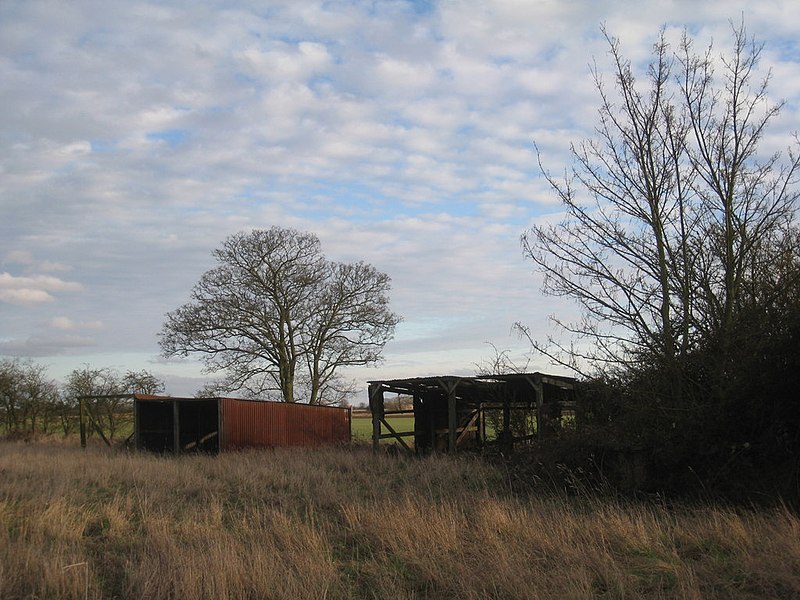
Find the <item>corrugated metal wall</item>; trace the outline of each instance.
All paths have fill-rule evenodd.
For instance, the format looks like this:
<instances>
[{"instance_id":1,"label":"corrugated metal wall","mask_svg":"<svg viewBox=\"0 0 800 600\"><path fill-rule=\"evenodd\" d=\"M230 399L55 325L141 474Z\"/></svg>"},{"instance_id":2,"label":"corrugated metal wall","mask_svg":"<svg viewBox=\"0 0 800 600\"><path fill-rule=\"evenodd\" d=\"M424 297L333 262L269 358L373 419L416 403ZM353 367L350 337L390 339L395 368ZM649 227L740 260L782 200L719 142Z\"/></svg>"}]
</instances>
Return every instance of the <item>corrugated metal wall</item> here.
<instances>
[{"instance_id":1,"label":"corrugated metal wall","mask_svg":"<svg viewBox=\"0 0 800 600\"><path fill-rule=\"evenodd\" d=\"M228 450L252 447L303 446L315 446L325 444L346 443L350 442L350 409L342 408L275 402L252 401L228 398L222 398L221 403L221 450Z\"/></svg>"}]
</instances>

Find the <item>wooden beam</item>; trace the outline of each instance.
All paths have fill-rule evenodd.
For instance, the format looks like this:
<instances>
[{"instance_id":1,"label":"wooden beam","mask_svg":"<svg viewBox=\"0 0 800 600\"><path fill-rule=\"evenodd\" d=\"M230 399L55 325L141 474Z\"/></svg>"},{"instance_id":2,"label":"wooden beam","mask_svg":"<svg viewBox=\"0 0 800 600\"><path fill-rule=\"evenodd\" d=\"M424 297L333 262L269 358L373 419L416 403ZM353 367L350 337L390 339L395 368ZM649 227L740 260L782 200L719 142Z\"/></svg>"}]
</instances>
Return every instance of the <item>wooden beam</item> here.
<instances>
[{"instance_id":1,"label":"wooden beam","mask_svg":"<svg viewBox=\"0 0 800 600\"><path fill-rule=\"evenodd\" d=\"M176 400L172 402L173 408L173 434L174 438L173 443L173 451L176 455L180 453L180 438L179 415L179 404Z\"/></svg>"},{"instance_id":2,"label":"wooden beam","mask_svg":"<svg viewBox=\"0 0 800 600\"><path fill-rule=\"evenodd\" d=\"M472 430L472 428L478 418L480 412L479 410L474 412L468 422L461 428L461 432L456 441L456 447L460 443L468 431Z\"/></svg>"},{"instance_id":3,"label":"wooden beam","mask_svg":"<svg viewBox=\"0 0 800 600\"><path fill-rule=\"evenodd\" d=\"M542 421L544 396L543 391L543 385L541 382L542 378L540 375L537 382L530 377L526 377L526 379L535 392L536 402L536 436L541 441L543 433Z\"/></svg>"},{"instance_id":4,"label":"wooden beam","mask_svg":"<svg viewBox=\"0 0 800 600\"><path fill-rule=\"evenodd\" d=\"M447 394L448 402L448 453L455 453L456 449L457 409L457 401L455 393L459 380L447 380L439 379L439 384Z\"/></svg>"},{"instance_id":5,"label":"wooden beam","mask_svg":"<svg viewBox=\"0 0 800 600\"><path fill-rule=\"evenodd\" d=\"M80 438L81 447L84 449L86 448L86 434L85 411L85 402L84 398L79 398L79 416Z\"/></svg>"},{"instance_id":6,"label":"wooden beam","mask_svg":"<svg viewBox=\"0 0 800 600\"><path fill-rule=\"evenodd\" d=\"M558 387L564 389L573 390L575 387L574 382L558 379L545 375L540 375L538 378L540 382Z\"/></svg>"},{"instance_id":7,"label":"wooden beam","mask_svg":"<svg viewBox=\"0 0 800 600\"><path fill-rule=\"evenodd\" d=\"M486 422L485 409L483 405L481 405L478 410L480 414L478 427L479 433L479 443L482 448L486 441Z\"/></svg>"},{"instance_id":8,"label":"wooden beam","mask_svg":"<svg viewBox=\"0 0 800 600\"><path fill-rule=\"evenodd\" d=\"M381 419L381 421L384 425L389 431L392 436L399 441L402 446L410 453L413 453L413 451L406 443L402 438L385 419Z\"/></svg>"},{"instance_id":9,"label":"wooden beam","mask_svg":"<svg viewBox=\"0 0 800 600\"><path fill-rule=\"evenodd\" d=\"M372 435L373 451L377 453L379 449L381 430L381 421L384 415L384 390L382 385L378 383L371 383L369 386L369 404L372 421Z\"/></svg>"}]
</instances>

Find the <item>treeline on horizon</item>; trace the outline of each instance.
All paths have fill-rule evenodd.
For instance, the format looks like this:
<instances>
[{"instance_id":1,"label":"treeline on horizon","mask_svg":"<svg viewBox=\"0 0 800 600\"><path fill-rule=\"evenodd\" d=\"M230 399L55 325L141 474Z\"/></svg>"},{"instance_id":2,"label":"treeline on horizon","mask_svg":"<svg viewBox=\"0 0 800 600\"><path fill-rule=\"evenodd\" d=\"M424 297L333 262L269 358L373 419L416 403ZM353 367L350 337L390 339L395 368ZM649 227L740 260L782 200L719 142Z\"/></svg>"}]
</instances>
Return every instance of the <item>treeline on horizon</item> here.
<instances>
[{"instance_id":1,"label":"treeline on horizon","mask_svg":"<svg viewBox=\"0 0 800 600\"><path fill-rule=\"evenodd\" d=\"M100 396L87 403L92 419L109 439L113 441L122 428L130 429L131 406L128 399L114 396L134 393L156 394L164 392L164 383L147 370L119 372L110 368L95 368L87 364L70 372L62 385L47 376L47 368L29 359L5 358L0 361L0 432L13 437L28 437L40 434L59 434L67 436L77 432L79 425L79 398L83 396ZM90 428L89 436L95 432Z\"/></svg>"}]
</instances>

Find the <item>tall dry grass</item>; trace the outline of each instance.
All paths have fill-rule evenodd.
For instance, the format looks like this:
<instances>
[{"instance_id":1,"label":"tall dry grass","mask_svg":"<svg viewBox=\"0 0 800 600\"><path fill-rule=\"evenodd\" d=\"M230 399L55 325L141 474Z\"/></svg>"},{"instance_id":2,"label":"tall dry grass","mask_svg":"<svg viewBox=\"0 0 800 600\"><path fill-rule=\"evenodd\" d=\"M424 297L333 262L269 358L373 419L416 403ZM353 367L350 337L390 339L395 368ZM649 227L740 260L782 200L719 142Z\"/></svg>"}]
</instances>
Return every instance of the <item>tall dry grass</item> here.
<instances>
[{"instance_id":1,"label":"tall dry grass","mask_svg":"<svg viewBox=\"0 0 800 600\"><path fill-rule=\"evenodd\" d=\"M58 445L0 442L0 598L222 598L641 598L800 598L800 519L786 510L751 512L715 507L624 504L597 498L517 497L510 493L501 471L476 459L439 457L418 460L376 455L359 449L261 451L217 456L164 457Z\"/></svg>"}]
</instances>

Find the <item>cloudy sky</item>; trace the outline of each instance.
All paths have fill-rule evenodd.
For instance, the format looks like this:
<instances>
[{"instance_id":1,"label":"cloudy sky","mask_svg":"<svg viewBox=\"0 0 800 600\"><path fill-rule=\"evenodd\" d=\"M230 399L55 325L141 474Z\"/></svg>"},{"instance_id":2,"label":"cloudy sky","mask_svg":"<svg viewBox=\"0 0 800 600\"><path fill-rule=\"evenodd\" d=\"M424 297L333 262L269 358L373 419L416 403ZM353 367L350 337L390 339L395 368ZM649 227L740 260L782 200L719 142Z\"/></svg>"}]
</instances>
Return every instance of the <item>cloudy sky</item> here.
<instances>
[{"instance_id":1,"label":"cloudy sky","mask_svg":"<svg viewBox=\"0 0 800 600\"><path fill-rule=\"evenodd\" d=\"M357 380L440 374L470 374L493 353L490 342L533 369L552 369L541 356L525 357L526 346L509 332L514 321L525 321L539 337L548 333L548 315L575 311L566 301L542 296L532 266L523 260L518 237L532 224L558 214L559 207L541 179L533 151L535 140L548 167L557 172L567 167L569 144L591 134L598 108L588 65L595 60L602 71L609 64L600 24L622 40L623 51L638 63L645 60L660 26L674 33L686 27L703 46L713 39L721 49L730 38L730 20L745 20L749 33L764 43L763 63L773 68L772 95L788 102L773 132L782 145L800 126L800 3L792 1L608 1L597 0L441 1L122 1L2 0L0 14L0 355L31 357L58 379L81 365L151 371L167 381L170 394L192 394L204 381L198 362L161 360L157 336L165 313L184 303L201 273L213 266L211 251L232 232L275 225L316 232L330 259L369 262L392 277L392 308L404 317L380 367L346 373Z\"/></svg>"}]
</instances>

